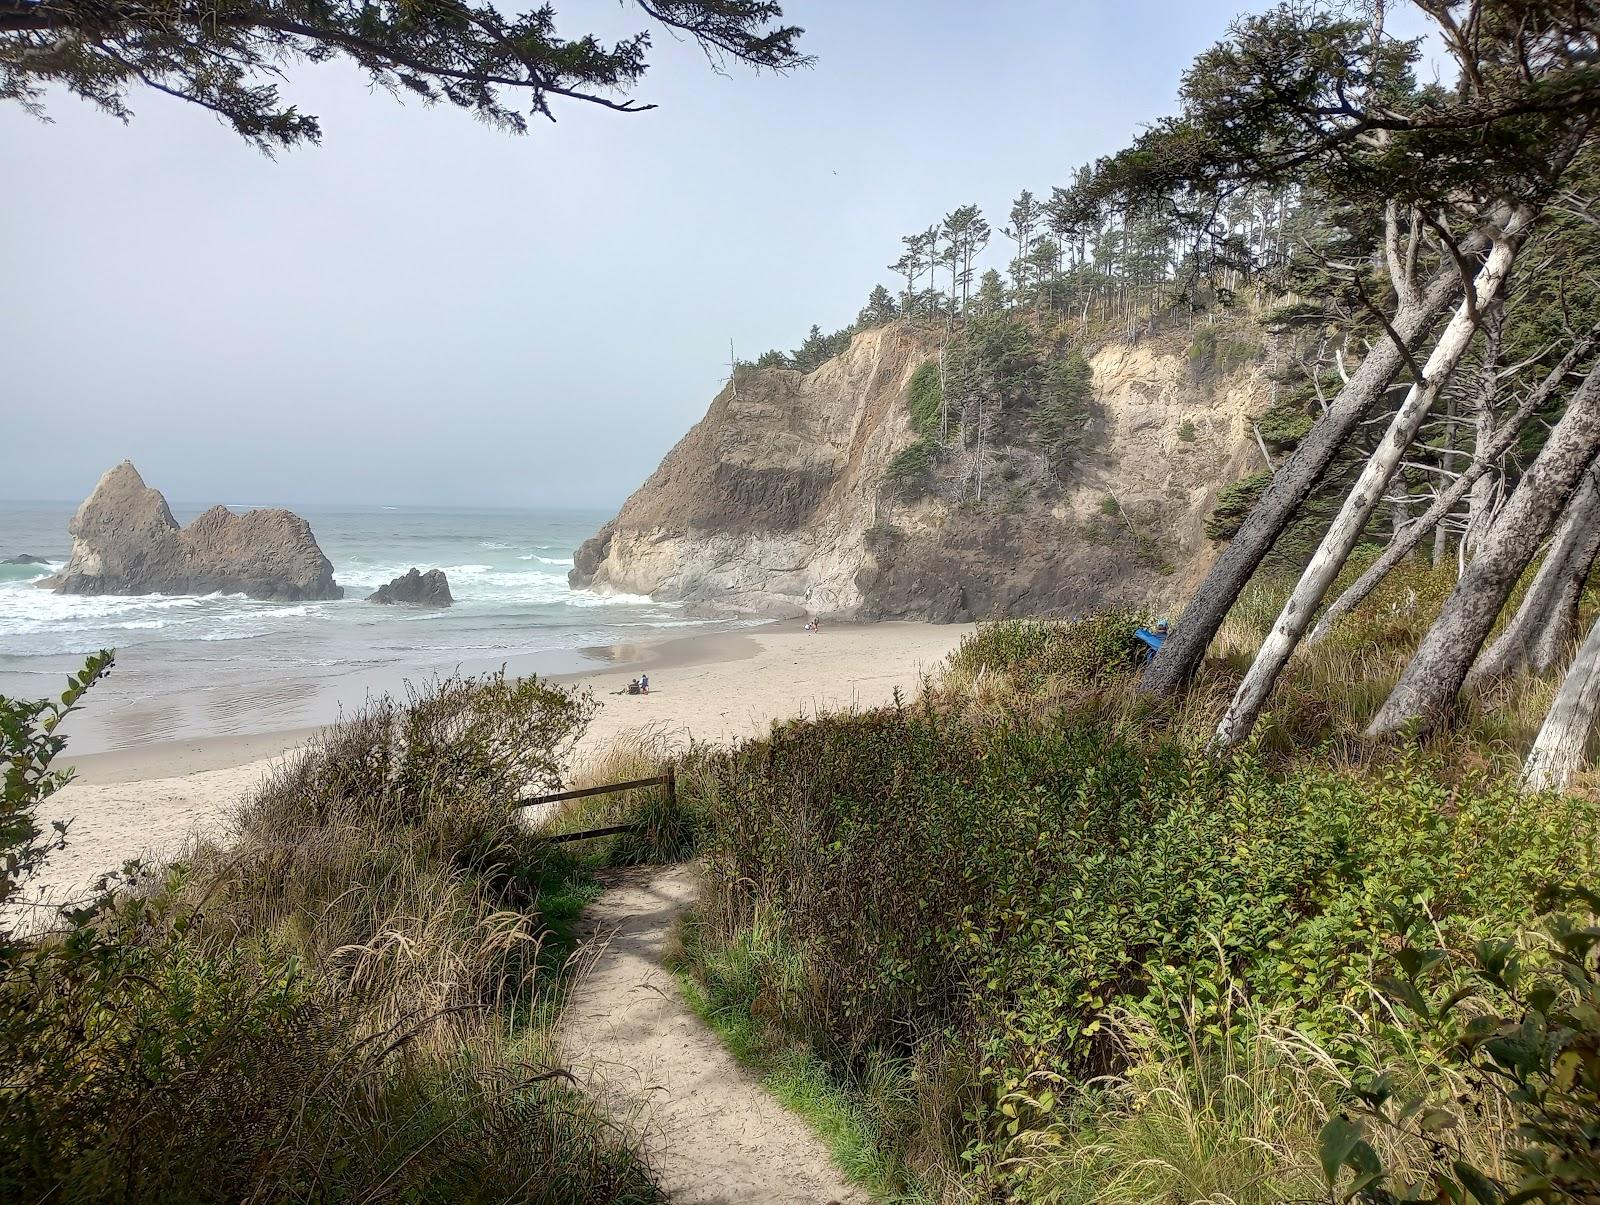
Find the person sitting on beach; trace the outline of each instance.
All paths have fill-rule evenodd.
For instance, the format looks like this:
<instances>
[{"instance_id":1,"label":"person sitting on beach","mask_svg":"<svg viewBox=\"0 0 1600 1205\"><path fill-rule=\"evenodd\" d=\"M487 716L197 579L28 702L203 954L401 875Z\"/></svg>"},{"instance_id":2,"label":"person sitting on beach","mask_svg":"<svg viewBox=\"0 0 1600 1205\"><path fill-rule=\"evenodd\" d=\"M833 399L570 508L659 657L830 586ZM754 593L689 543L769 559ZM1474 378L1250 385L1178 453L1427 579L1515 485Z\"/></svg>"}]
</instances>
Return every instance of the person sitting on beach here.
<instances>
[{"instance_id":1,"label":"person sitting on beach","mask_svg":"<svg viewBox=\"0 0 1600 1205\"><path fill-rule=\"evenodd\" d=\"M628 683L627 693L631 695L641 694L641 687L639 679L635 678Z\"/></svg>"}]
</instances>

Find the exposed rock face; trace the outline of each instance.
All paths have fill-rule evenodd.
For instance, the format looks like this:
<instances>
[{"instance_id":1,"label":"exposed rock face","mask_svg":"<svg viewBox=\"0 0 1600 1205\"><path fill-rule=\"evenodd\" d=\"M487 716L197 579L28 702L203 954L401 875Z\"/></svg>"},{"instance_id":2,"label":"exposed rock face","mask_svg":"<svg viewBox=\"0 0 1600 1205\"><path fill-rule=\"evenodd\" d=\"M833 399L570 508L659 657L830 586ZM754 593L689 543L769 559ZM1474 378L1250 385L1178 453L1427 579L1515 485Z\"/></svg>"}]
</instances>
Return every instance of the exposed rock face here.
<instances>
[{"instance_id":1,"label":"exposed rock face","mask_svg":"<svg viewBox=\"0 0 1600 1205\"><path fill-rule=\"evenodd\" d=\"M1 559L0 564L11 565L42 565L47 563L47 559L29 554L21 554Z\"/></svg>"},{"instance_id":2,"label":"exposed rock face","mask_svg":"<svg viewBox=\"0 0 1600 1205\"><path fill-rule=\"evenodd\" d=\"M437 568L423 574L413 567L405 574L397 577L368 596L367 601L383 604L398 604L434 607L448 607L454 604L445 573Z\"/></svg>"},{"instance_id":3,"label":"exposed rock face","mask_svg":"<svg viewBox=\"0 0 1600 1205\"><path fill-rule=\"evenodd\" d=\"M40 582L66 594L171 594L242 593L261 600L294 601L342 598L343 590L334 582L332 568L305 520L284 509L255 510L236 515L221 506L213 507L180 529L160 492L147 486L129 460L106 472L68 526L74 543L68 566L58 575Z\"/></svg>"},{"instance_id":4,"label":"exposed rock face","mask_svg":"<svg viewBox=\"0 0 1600 1205\"><path fill-rule=\"evenodd\" d=\"M1045 493L1011 497L999 471L981 501L903 496L883 479L888 464L915 439L905 399L911 375L937 351L930 338L899 323L860 333L842 355L806 375L784 369L740 372L737 398L728 387L612 521L575 553L572 585L775 616L809 613L863 619L969 620L1006 614L1079 613L1110 601L1169 605L1189 591L1215 555L1202 530L1218 489L1258 463L1249 421L1267 404L1258 369L1244 369L1210 382L1195 377L1185 353L1188 337L1106 346L1090 357L1095 399L1091 430L1062 480Z\"/></svg>"}]
</instances>

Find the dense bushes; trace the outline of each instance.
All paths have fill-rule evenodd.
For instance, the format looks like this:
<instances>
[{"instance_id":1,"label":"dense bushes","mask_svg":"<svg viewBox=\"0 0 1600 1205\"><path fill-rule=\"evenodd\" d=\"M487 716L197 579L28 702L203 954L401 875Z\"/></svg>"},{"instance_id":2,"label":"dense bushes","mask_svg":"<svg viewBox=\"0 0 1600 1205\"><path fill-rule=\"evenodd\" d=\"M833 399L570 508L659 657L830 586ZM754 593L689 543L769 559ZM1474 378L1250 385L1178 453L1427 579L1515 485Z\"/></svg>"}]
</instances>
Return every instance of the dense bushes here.
<instances>
[{"instance_id":1,"label":"dense bushes","mask_svg":"<svg viewBox=\"0 0 1600 1205\"><path fill-rule=\"evenodd\" d=\"M1353 1057L1352 1019L1371 1013L1374 978L1392 970L1391 914L1420 906L1441 935L1464 942L1524 913L1535 887L1593 874L1600 819L1581 799L1523 798L1498 779L1445 774L1415 756L1370 776L1308 763L1277 771L1248 753L1218 764L1183 742L1076 713L1051 719L956 714L933 699L920 706L790 724L735 751L702 755L693 773L709 819L707 888L693 942L703 965L762 926L788 954L783 974L746 993L791 1034L802 1036L848 1079L888 1059L919 1065L919 1092L947 1103L914 1111L896 1145L926 1153L945 1142L943 1165L1004 1177L1043 1175L1037 1164L1012 1158L1024 1135L1054 1132L1082 1101L1083 1084L1127 1068L1128 1047L1109 1033L1107 1017L1125 1016L1165 1042L1213 1041L1230 1027L1236 992L1262 1014L1285 1018L1328 1050ZM1127 618L1044 630L1029 624L988 626L955 657L954 674L988 665L1033 682L1119 664Z\"/></svg>"},{"instance_id":2,"label":"dense bushes","mask_svg":"<svg viewBox=\"0 0 1600 1205\"><path fill-rule=\"evenodd\" d=\"M966 685L984 674L1004 675L1013 687L1033 694L1051 686L1082 687L1135 667L1143 647L1133 632L1148 620L1139 612L1110 608L1069 623L1047 623L1030 620L1002 620L982 625L976 632L964 638L946 668L943 686Z\"/></svg>"},{"instance_id":3,"label":"dense bushes","mask_svg":"<svg viewBox=\"0 0 1600 1205\"><path fill-rule=\"evenodd\" d=\"M512 805L519 795L554 785L557 763L590 714L588 698L537 681L494 678L440 682L401 701L381 699L333 730L265 786L234 816L226 845L204 845L72 918L65 927L9 946L0 974L0 1193L5 1200L140 1201L650 1201L658 1196L635 1155L558 1075L544 1028L561 955L552 948L584 896L577 868L521 824Z\"/></svg>"}]
</instances>

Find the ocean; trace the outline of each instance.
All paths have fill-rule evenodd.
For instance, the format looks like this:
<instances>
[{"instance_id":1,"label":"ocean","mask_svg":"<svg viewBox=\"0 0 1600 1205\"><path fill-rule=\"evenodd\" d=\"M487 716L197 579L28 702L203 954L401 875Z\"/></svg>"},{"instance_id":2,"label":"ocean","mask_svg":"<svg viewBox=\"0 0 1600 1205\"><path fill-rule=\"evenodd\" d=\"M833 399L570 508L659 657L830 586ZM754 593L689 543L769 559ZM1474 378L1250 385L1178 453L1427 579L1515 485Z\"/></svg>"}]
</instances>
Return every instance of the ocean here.
<instances>
[{"instance_id":1,"label":"ocean","mask_svg":"<svg viewBox=\"0 0 1600 1205\"><path fill-rule=\"evenodd\" d=\"M603 667L643 638L729 626L647 598L574 591L566 583L574 549L611 517L602 511L366 507L301 507L347 596L341 601L282 604L236 596L71 596L38 588L33 581L66 563L70 503L0 503L0 559L24 553L46 557L48 566L0 566L0 694L35 698L57 692L84 654L106 646L118 650L118 666L66 729L75 753L128 748L154 741L278 731L326 722L362 701L368 691L400 689L405 682L452 671L487 672L506 662L515 672L574 673ZM444 611L368 604L366 594L412 567L445 570L456 605ZM183 524L206 507L172 505L174 517Z\"/></svg>"}]
</instances>

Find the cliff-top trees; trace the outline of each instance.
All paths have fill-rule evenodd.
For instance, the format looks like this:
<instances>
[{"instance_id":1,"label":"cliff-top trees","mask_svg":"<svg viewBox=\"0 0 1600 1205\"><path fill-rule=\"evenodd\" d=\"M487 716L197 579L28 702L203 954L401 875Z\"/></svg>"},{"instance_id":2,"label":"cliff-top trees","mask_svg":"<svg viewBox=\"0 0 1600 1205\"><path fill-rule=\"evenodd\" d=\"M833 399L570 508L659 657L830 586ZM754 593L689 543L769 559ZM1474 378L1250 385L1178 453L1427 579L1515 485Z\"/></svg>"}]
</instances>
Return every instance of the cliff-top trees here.
<instances>
[{"instance_id":1,"label":"cliff-top trees","mask_svg":"<svg viewBox=\"0 0 1600 1205\"><path fill-rule=\"evenodd\" d=\"M568 99L626 112L652 108L622 96L644 76L651 35L645 31L608 45L591 36L563 37L556 32L556 10L548 3L506 15L490 3L442 0L0 0L0 95L38 113L45 87L58 84L125 120L131 113L128 94L140 85L200 105L267 152L320 138L319 122L279 96L285 65L346 57L386 92L449 103L509 131L523 132L529 115L553 119L552 103ZM709 54L779 71L808 62L798 49L799 28L782 24L782 7L773 0L636 0L650 20L696 41Z\"/></svg>"},{"instance_id":2,"label":"cliff-top trees","mask_svg":"<svg viewBox=\"0 0 1600 1205\"><path fill-rule=\"evenodd\" d=\"M1587 61L1594 47L1594 5L1556 6L1537 0L1415 0L1437 24L1461 74L1455 90L1416 87L1409 70L1417 48L1318 6L1287 5L1237 24L1229 41L1202 56L1184 81L1184 115L1163 124L1098 173L1102 189L1224 200L1245 184L1303 187L1387 228L1380 284L1369 280L1374 265L1353 262L1341 268L1381 326L1381 337L1289 461L1184 613L1175 636L1146 674L1145 689L1171 692L1190 677L1239 590L1401 368L1417 377L1410 408L1385 443L1307 579L1276 627L1259 673L1233 709L1220 737L1227 743L1245 734L1282 661L1298 640L1329 582L1382 494L1423 419L1504 286L1518 248L1588 134L1600 94ZM1434 322L1449 307L1457 310L1443 354L1420 366Z\"/></svg>"}]
</instances>

